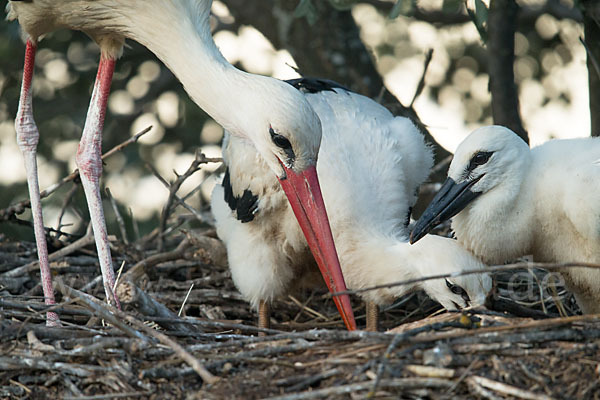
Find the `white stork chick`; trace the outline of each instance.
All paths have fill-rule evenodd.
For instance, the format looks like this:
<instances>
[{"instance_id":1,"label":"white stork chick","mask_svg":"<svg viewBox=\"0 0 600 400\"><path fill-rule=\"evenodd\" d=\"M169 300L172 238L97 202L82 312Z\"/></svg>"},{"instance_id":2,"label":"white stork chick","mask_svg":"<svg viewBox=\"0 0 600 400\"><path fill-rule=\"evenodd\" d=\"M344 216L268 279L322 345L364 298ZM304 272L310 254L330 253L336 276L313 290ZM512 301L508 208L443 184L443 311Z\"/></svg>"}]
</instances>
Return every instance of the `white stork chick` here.
<instances>
[{"instance_id":1,"label":"white stork chick","mask_svg":"<svg viewBox=\"0 0 600 400\"><path fill-rule=\"evenodd\" d=\"M289 81L301 91L321 119L323 134L317 169L346 283L352 290L437 274L483 268L482 264L453 240L433 236L416 247L409 245L407 225L418 187L427 177L433 162L431 150L425 145L423 137L410 120L392 115L388 110L366 97L353 93L330 81L307 79ZM230 136L224 141L223 150L227 170L222 184L215 187L212 198L212 207L217 223L217 232L227 246L230 269L236 286L254 307L285 295L295 288L309 284L314 266L299 228L276 180L264 171L268 168L261 157L246 141ZM490 277L479 274L456 278L452 281L432 280L409 286L400 286L364 292L363 299L377 304L388 303L414 289L421 288L448 309L456 309L482 303L491 286Z\"/></svg>"},{"instance_id":2,"label":"white stork chick","mask_svg":"<svg viewBox=\"0 0 600 400\"><path fill-rule=\"evenodd\" d=\"M321 138L321 125L319 119L303 96L288 84L273 78L246 73L237 69L225 60L212 39L209 22L212 0L37 0L33 1L13 1L10 17L19 19L26 29L39 35L56 28L79 29L99 39L110 37L133 39L145 46L167 65L180 81L193 100L219 123L233 134L248 142L268 167L263 173L279 183L288 199L328 286L332 292L345 291L345 286L321 194L316 172L316 160ZM85 128L83 139L95 152L80 165L83 179L88 162L95 165L91 186L97 194L95 204L90 203L90 211L100 211L93 220L104 227L98 184L101 169L99 129L91 129L92 137L85 136ZM355 329L355 323L348 294L333 297L348 329ZM92 98L103 98L102 107L90 107L88 122L103 120L110 78L106 77L103 81L101 95ZM94 224L96 241L108 247L105 228L98 230ZM109 251L106 270L112 272ZM33 58L28 58L31 71ZM39 226L43 234L43 227L40 221Z\"/></svg>"},{"instance_id":3,"label":"white stork chick","mask_svg":"<svg viewBox=\"0 0 600 400\"><path fill-rule=\"evenodd\" d=\"M447 180L415 226L411 234L411 241L416 242L440 222L452 218L452 227L460 243L488 263L500 264L525 255L532 255L535 261L560 263L575 262L600 263L600 138L588 138L564 140L553 140L530 150L526 143L510 130L499 125L476 129L458 146L449 170ZM584 313L600 313L600 269L570 268L562 271L567 287L573 292L578 303Z\"/></svg>"}]
</instances>

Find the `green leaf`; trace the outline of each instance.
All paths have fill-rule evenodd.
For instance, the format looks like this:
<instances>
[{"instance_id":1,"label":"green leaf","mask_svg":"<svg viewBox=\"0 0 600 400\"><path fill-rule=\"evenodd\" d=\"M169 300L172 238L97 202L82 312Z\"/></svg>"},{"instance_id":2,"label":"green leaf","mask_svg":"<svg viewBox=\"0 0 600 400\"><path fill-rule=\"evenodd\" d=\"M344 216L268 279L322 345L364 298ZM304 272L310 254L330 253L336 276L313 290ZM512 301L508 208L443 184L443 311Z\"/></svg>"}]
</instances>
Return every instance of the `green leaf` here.
<instances>
[{"instance_id":1,"label":"green leaf","mask_svg":"<svg viewBox=\"0 0 600 400\"><path fill-rule=\"evenodd\" d=\"M483 42L486 43L487 41L487 32L486 27L488 16L488 10L482 0L475 0L475 9L474 11L468 8L467 7L467 11L471 19L475 25L478 31Z\"/></svg>"},{"instance_id":2,"label":"green leaf","mask_svg":"<svg viewBox=\"0 0 600 400\"><path fill-rule=\"evenodd\" d=\"M410 16L413 14L417 0L397 0L396 4L395 4L390 12L389 17L391 19L396 19L399 15Z\"/></svg>"},{"instance_id":3,"label":"green leaf","mask_svg":"<svg viewBox=\"0 0 600 400\"><path fill-rule=\"evenodd\" d=\"M340 10L347 10L351 8L355 4L360 0L329 0L329 2L335 9Z\"/></svg>"},{"instance_id":4,"label":"green leaf","mask_svg":"<svg viewBox=\"0 0 600 400\"><path fill-rule=\"evenodd\" d=\"M483 2L482 0L475 0L475 13L477 25L483 27L486 22L487 22L488 16L488 10L486 6Z\"/></svg>"},{"instance_id":5,"label":"green leaf","mask_svg":"<svg viewBox=\"0 0 600 400\"><path fill-rule=\"evenodd\" d=\"M442 7L442 11L448 13L455 13L459 11L461 6L462 5L464 1L462 0L444 0L443 3Z\"/></svg>"},{"instance_id":6,"label":"green leaf","mask_svg":"<svg viewBox=\"0 0 600 400\"><path fill-rule=\"evenodd\" d=\"M299 4L294 11L294 17L299 18L305 17L310 25L314 25L318 18L318 13L311 0L300 0Z\"/></svg>"}]
</instances>

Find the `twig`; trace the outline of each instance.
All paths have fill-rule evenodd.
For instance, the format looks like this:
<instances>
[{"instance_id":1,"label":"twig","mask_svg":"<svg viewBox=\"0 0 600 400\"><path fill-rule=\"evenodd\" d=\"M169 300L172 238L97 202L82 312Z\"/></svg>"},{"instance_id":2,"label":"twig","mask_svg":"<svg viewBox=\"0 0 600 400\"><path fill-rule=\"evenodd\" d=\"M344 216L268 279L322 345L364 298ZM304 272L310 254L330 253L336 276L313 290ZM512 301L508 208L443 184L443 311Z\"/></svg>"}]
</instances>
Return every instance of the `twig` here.
<instances>
[{"instance_id":1,"label":"twig","mask_svg":"<svg viewBox=\"0 0 600 400\"><path fill-rule=\"evenodd\" d=\"M187 210L191 212L200 222L204 221L204 219L199 211L194 208L186 203L185 200L180 197L176 194L173 194L172 197L175 201ZM167 189L171 190L171 184L164 179L152 165L147 163L146 166L155 176Z\"/></svg>"},{"instance_id":2,"label":"twig","mask_svg":"<svg viewBox=\"0 0 600 400\"><path fill-rule=\"evenodd\" d=\"M135 282L146 273L146 269L162 262L173 260L177 260L183 258L187 248L190 244L190 241L186 238L179 244L175 250L152 255L137 263L126 272L123 277L124 279L128 279Z\"/></svg>"},{"instance_id":3,"label":"twig","mask_svg":"<svg viewBox=\"0 0 600 400\"><path fill-rule=\"evenodd\" d=\"M61 249L56 251L49 255L49 261L54 261L59 259L93 243L94 243L94 236L88 233L85 236L71 244ZM34 271L39 267L39 261L33 261L33 262L0 274L0 277L16 277L21 275L27 273Z\"/></svg>"},{"instance_id":4,"label":"twig","mask_svg":"<svg viewBox=\"0 0 600 400\"><path fill-rule=\"evenodd\" d=\"M295 384L284 389L287 392L292 392L302 390L319 382L322 380L327 379L333 376L337 375L341 373L340 369L335 368L329 370L320 372L305 379Z\"/></svg>"},{"instance_id":5,"label":"twig","mask_svg":"<svg viewBox=\"0 0 600 400\"><path fill-rule=\"evenodd\" d=\"M123 241L127 246L129 242L127 235L124 221L118 209L118 205L117 205L116 201L112 195L110 189L106 186L105 191L107 196L110 202L112 207L115 214L116 220L120 230Z\"/></svg>"},{"instance_id":6,"label":"twig","mask_svg":"<svg viewBox=\"0 0 600 400\"><path fill-rule=\"evenodd\" d=\"M62 224L62 220L66 211L67 208L73 196L74 196L78 189L78 185L74 184L73 184L71 188L63 200L60 213L58 218L57 225L57 230L60 231L64 225ZM57 238L59 237L58 235Z\"/></svg>"},{"instance_id":7,"label":"twig","mask_svg":"<svg viewBox=\"0 0 600 400\"><path fill-rule=\"evenodd\" d=\"M139 332L132 329L118 320L124 320L172 349L175 353L179 357L194 369L204 382L211 384L216 382L220 379L213 375L192 355L176 342L164 334L145 325L140 321L126 313L115 308L107 305L82 292L66 286L61 280L57 280L57 285L60 291L66 296L76 297L81 300L84 304L100 314L104 318L108 320L113 324L126 333L132 333L137 337L146 342L147 338Z\"/></svg>"},{"instance_id":8,"label":"twig","mask_svg":"<svg viewBox=\"0 0 600 400\"><path fill-rule=\"evenodd\" d=\"M65 400L100 400L122 398L139 397L150 396L154 393L150 392L124 392L122 393L111 393L98 395L84 396L86 395L78 396L68 396L62 398Z\"/></svg>"},{"instance_id":9,"label":"twig","mask_svg":"<svg viewBox=\"0 0 600 400\"><path fill-rule=\"evenodd\" d=\"M22 357L0 357L0 370L4 371L27 370L44 370L52 372L61 372L76 376L85 377L93 376L97 374L108 373L111 371L112 367L103 367L92 365L77 364L61 362L48 362L38 357L34 358L21 356Z\"/></svg>"},{"instance_id":10,"label":"twig","mask_svg":"<svg viewBox=\"0 0 600 400\"><path fill-rule=\"evenodd\" d=\"M468 275L502 271L508 271L526 268L539 268L549 270L559 270L565 268L571 268L580 267L585 268L600 269L600 264L587 263L583 262L563 263L547 263L525 262L504 265L492 266L475 270L461 271L445 274L433 275L385 284L377 285L365 288L342 291L322 295L325 298L347 294L356 294L381 289L405 285L412 285L416 283L437 279L451 278Z\"/></svg>"},{"instance_id":11,"label":"twig","mask_svg":"<svg viewBox=\"0 0 600 400\"><path fill-rule=\"evenodd\" d=\"M552 397L547 396L541 393L536 393L522 389L486 378L480 376L474 375L467 378L467 380L485 388L491 389L504 395L512 396L523 399L532 400L552 400Z\"/></svg>"},{"instance_id":12,"label":"twig","mask_svg":"<svg viewBox=\"0 0 600 400\"><path fill-rule=\"evenodd\" d=\"M392 353L400 344L407 341L420 333L440 330L449 327L467 328L468 326L456 321L451 321L449 322L440 322L427 325L406 331L395 335L382 357L378 368L376 378L373 382L370 393L373 395L379 387L379 386L382 381L383 374L387 366Z\"/></svg>"},{"instance_id":13,"label":"twig","mask_svg":"<svg viewBox=\"0 0 600 400\"><path fill-rule=\"evenodd\" d=\"M185 180L201 169L202 164L214 162L222 162L222 158L208 158L202 153L196 152L195 158L183 175L178 175L175 181L169 185L169 196L162 213L159 228L160 232L164 232L166 227L167 220L170 215L173 201L175 201L176 194ZM163 246L163 236L161 235L158 242L158 250L161 251ZM149 166L154 174L158 176L158 172L151 166ZM164 179L160 180L164 182ZM181 200L182 204L183 200Z\"/></svg>"},{"instance_id":14,"label":"twig","mask_svg":"<svg viewBox=\"0 0 600 400\"><path fill-rule=\"evenodd\" d=\"M595 72L599 79L600 77L600 64L591 50L584 39L581 37L579 37L579 42L583 45L590 60L593 66Z\"/></svg>"},{"instance_id":15,"label":"twig","mask_svg":"<svg viewBox=\"0 0 600 400\"><path fill-rule=\"evenodd\" d=\"M182 319L177 318L177 319L157 317L152 317L148 316L147 319L158 322L178 321L187 324L200 326L205 327L221 329L235 329L246 332L251 332L256 333L263 332L269 334L277 334L282 332L274 329L266 329L260 328L253 326L235 323L231 323L222 321L212 321L196 319L192 319L188 318Z\"/></svg>"},{"instance_id":16,"label":"twig","mask_svg":"<svg viewBox=\"0 0 600 400\"><path fill-rule=\"evenodd\" d=\"M112 306L106 305L95 298L85 293L72 288L68 286L59 278L55 280L54 286L65 296L76 299L82 303L82 305L91 310L94 314L110 323L121 330L126 334L133 338L141 339L144 342L149 342L147 337L122 322L122 320L116 317Z\"/></svg>"},{"instance_id":17,"label":"twig","mask_svg":"<svg viewBox=\"0 0 600 400\"><path fill-rule=\"evenodd\" d=\"M177 315L180 317L184 309L186 303L192 290L194 286L193 282L187 292L185 297L182 303L179 311Z\"/></svg>"},{"instance_id":18,"label":"twig","mask_svg":"<svg viewBox=\"0 0 600 400\"><path fill-rule=\"evenodd\" d=\"M124 260L121 265L118 271L117 278L116 276L115 282L112 289L113 291L114 292L115 292L119 283L125 264L125 260Z\"/></svg>"},{"instance_id":19,"label":"twig","mask_svg":"<svg viewBox=\"0 0 600 400\"><path fill-rule=\"evenodd\" d=\"M281 396L271 397L267 400L300 400L320 398L325 398L337 395L342 395L368 389L372 386L372 382L368 381L326 388ZM443 379L431 378L402 378L400 379L385 379L380 382L380 387L385 388L397 388L405 390L425 388L447 388L452 385L452 381Z\"/></svg>"},{"instance_id":20,"label":"twig","mask_svg":"<svg viewBox=\"0 0 600 400\"><path fill-rule=\"evenodd\" d=\"M418 97L422 92L425 86L425 79L428 69L430 63L432 59L433 52L433 48L430 48L427 52L425 56L423 71L422 75L412 100L409 106L409 109L413 107L414 103Z\"/></svg>"},{"instance_id":21,"label":"twig","mask_svg":"<svg viewBox=\"0 0 600 400\"><path fill-rule=\"evenodd\" d=\"M164 321L158 321L159 325L165 329L179 331L186 334L193 334L198 332L198 328L194 329L190 324L185 324L183 320L165 306L156 300L134 284L131 280L124 280L118 287L117 293L122 302L126 304L128 303L134 306L135 310L140 313L146 318L161 317L167 319Z\"/></svg>"}]
</instances>

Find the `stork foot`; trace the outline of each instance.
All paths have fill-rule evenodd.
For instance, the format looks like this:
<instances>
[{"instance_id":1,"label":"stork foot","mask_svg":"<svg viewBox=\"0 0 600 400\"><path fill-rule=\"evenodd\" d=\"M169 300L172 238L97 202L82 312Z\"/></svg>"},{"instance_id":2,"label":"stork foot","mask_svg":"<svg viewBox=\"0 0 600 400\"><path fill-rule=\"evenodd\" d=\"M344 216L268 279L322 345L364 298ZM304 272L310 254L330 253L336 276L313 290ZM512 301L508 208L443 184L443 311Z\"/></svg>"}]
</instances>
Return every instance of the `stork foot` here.
<instances>
[{"instance_id":1,"label":"stork foot","mask_svg":"<svg viewBox=\"0 0 600 400\"><path fill-rule=\"evenodd\" d=\"M258 323L258 327L264 329L270 329L271 326L270 321L271 308L269 303L265 301L261 300L259 303L259 308L258 315L259 313ZM267 335L263 332L259 332L259 336L264 336Z\"/></svg>"},{"instance_id":2,"label":"stork foot","mask_svg":"<svg viewBox=\"0 0 600 400\"><path fill-rule=\"evenodd\" d=\"M368 301L365 302L366 308L366 331L377 332L378 330L378 320L379 310L378 305L372 302Z\"/></svg>"}]
</instances>

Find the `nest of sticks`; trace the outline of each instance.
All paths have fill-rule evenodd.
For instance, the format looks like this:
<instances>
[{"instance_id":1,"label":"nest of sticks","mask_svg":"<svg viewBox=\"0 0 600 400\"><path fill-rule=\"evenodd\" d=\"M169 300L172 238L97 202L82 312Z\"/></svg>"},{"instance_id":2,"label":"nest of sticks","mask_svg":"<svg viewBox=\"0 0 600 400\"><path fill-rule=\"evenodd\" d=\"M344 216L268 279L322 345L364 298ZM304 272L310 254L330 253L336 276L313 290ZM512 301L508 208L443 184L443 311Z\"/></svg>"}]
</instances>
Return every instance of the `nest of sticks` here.
<instances>
[{"instance_id":1,"label":"nest of sticks","mask_svg":"<svg viewBox=\"0 0 600 400\"><path fill-rule=\"evenodd\" d=\"M62 328L45 327L45 312L34 243L17 242L0 235L0 398L63 398L67 399L160 398L204 399L239 398L317 399L326 398L468 398L501 399L600 398L600 315L579 315L575 302L552 273L527 263L493 268L496 295L487 307L449 314L419 292L406 296L381 312L381 332L346 332L328 293L316 291L274 302L272 330L257 329L257 316L233 286L227 266L225 249L208 223L195 230L181 228L186 220L203 218L195 209L174 218L173 208L186 202L175 193L183 180L209 160L199 155L187 172L171 185L171 194L159 227L150 234L133 242L115 238L111 242L115 267L123 265L118 290L124 311L115 310L105 302L91 233L78 237L62 237L59 248L51 258L58 304L51 308L61 316ZM358 324L364 324L365 308L356 295L353 299ZM28 205L20 205L0 212L5 221Z\"/></svg>"}]
</instances>

